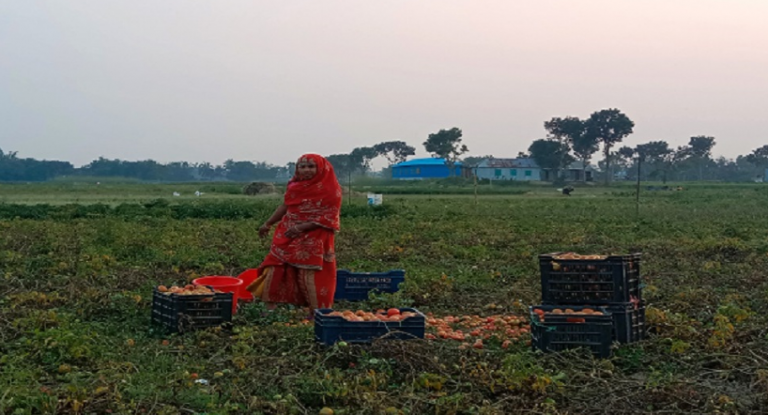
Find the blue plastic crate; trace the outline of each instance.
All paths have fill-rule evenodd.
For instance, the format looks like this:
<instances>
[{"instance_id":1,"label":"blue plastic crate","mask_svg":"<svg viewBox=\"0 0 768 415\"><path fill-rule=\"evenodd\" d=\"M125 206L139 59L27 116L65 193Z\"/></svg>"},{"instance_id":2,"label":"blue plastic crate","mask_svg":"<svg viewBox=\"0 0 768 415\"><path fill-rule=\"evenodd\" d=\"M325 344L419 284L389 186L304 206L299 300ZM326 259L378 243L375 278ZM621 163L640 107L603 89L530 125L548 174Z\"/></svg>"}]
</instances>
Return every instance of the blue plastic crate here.
<instances>
[{"instance_id":1,"label":"blue plastic crate","mask_svg":"<svg viewBox=\"0 0 768 415\"><path fill-rule=\"evenodd\" d=\"M369 343L376 339L408 340L413 339L424 339L426 327L426 317L416 309L410 308L401 308L400 312L414 312L417 316L409 317L403 321L395 322L372 321L366 322L350 322L339 316L327 316L333 309L319 309L315 311L315 336L317 341L326 345L331 345L339 341L344 341L350 343Z\"/></svg>"},{"instance_id":2,"label":"blue plastic crate","mask_svg":"<svg viewBox=\"0 0 768 415\"><path fill-rule=\"evenodd\" d=\"M353 272L343 269L337 271L337 278L336 291L334 297L335 300L357 301L367 300L370 292L375 291L386 293L394 293L399 290L399 286L405 279L405 270L392 270L385 272Z\"/></svg>"}]
</instances>

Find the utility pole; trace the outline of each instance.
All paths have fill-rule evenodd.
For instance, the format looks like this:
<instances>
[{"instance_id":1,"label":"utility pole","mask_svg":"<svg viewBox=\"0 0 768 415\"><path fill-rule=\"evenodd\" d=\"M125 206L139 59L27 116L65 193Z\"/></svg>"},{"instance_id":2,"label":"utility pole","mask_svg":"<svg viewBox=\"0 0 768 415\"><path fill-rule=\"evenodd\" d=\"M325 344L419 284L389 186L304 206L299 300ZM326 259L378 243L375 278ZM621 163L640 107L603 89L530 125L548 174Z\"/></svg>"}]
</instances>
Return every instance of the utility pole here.
<instances>
[{"instance_id":1,"label":"utility pole","mask_svg":"<svg viewBox=\"0 0 768 415\"><path fill-rule=\"evenodd\" d=\"M478 190L477 175L477 171L478 169L476 165L474 168L474 188L475 204L477 207L478 203Z\"/></svg>"},{"instance_id":2,"label":"utility pole","mask_svg":"<svg viewBox=\"0 0 768 415\"><path fill-rule=\"evenodd\" d=\"M638 166L637 171L636 196L636 215L639 216L640 197L641 171L642 157L638 156L638 160L637 162Z\"/></svg>"}]
</instances>

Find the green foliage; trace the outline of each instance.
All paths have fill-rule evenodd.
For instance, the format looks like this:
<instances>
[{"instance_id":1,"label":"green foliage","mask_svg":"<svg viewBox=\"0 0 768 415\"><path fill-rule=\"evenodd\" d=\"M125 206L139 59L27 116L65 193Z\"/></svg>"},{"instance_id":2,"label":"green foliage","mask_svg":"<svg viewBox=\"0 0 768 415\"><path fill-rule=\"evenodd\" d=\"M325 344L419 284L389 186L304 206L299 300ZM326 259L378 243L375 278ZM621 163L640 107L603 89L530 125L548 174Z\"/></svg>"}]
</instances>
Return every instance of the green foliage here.
<instances>
[{"instance_id":1,"label":"green foliage","mask_svg":"<svg viewBox=\"0 0 768 415\"><path fill-rule=\"evenodd\" d=\"M564 118L556 117L544 123L545 128L553 139L569 144L577 158L587 165L592 155L598 150L599 146L598 138L592 134L587 134L587 125L585 121L575 117L566 117Z\"/></svg>"},{"instance_id":2,"label":"green foliage","mask_svg":"<svg viewBox=\"0 0 768 415\"><path fill-rule=\"evenodd\" d=\"M469 151L467 146L462 143L462 130L456 127L446 130L442 129L436 133L429 134L428 138L423 144L425 147L426 151L437 157L445 159L448 166L452 168L454 163L458 160L461 155Z\"/></svg>"},{"instance_id":3,"label":"green foliage","mask_svg":"<svg viewBox=\"0 0 768 415\"><path fill-rule=\"evenodd\" d=\"M385 157L391 165L406 161L407 157L410 156L415 155L415 148L402 141L391 141L387 142L383 142L378 144L373 147L377 154L377 155Z\"/></svg>"},{"instance_id":4,"label":"green foliage","mask_svg":"<svg viewBox=\"0 0 768 415\"><path fill-rule=\"evenodd\" d=\"M264 162L239 161L227 160L223 165L214 166L207 162L195 164L186 162L159 163L153 160L136 161L112 160L101 157L80 168L75 168L70 162L40 160L18 157L16 152L5 152L0 149L0 181L29 181L36 182L60 179L67 181L77 180L82 181L129 181L134 180L150 181L183 182L199 180L215 180L225 179L239 181L264 180L275 180L288 175L289 168L277 166Z\"/></svg>"},{"instance_id":5,"label":"green foliage","mask_svg":"<svg viewBox=\"0 0 768 415\"><path fill-rule=\"evenodd\" d=\"M18 158L17 152L12 151L7 153L0 149L0 181L31 181L36 182L49 180L58 176L70 174L76 169L70 162L58 161L37 160L29 158Z\"/></svg>"},{"instance_id":6,"label":"green foliage","mask_svg":"<svg viewBox=\"0 0 768 415\"><path fill-rule=\"evenodd\" d=\"M528 150L531 156L542 169L558 170L566 167L575 160L570 154L570 148L567 143L550 139L541 139L533 142L530 146Z\"/></svg>"},{"instance_id":7,"label":"green foliage","mask_svg":"<svg viewBox=\"0 0 768 415\"><path fill-rule=\"evenodd\" d=\"M607 109L595 112L585 122L586 135L603 144L604 155L606 162L606 170L610 172L611 150L616 144L621 142L626 136L632 134L634 126L634 122L618 109ZM610 181L610 176L606 174L606 182Z\"/></svg>"}]
</instances>

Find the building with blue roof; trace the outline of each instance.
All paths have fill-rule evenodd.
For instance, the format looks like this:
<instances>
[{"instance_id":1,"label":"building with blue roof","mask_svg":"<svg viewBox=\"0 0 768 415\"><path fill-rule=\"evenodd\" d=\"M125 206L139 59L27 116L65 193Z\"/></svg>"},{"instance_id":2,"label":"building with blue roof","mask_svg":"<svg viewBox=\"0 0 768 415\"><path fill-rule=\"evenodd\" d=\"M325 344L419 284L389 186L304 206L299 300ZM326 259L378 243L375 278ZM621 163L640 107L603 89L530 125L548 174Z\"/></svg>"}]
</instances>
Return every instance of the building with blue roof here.
<instances>
[{"instance_id":1,"label":"building with blue roof","mask_svg":"<svg viewBox=\"0 0 768 415\"><path fill-rule=\"evenodd\" d=\"M451 170L444 159L440 158L421 158L409 160L392 166L392 178L397 179L411 180L445 178L452 177L467 177L471 172L460 162L456 162Z\"/></svg>"}]
</instances>

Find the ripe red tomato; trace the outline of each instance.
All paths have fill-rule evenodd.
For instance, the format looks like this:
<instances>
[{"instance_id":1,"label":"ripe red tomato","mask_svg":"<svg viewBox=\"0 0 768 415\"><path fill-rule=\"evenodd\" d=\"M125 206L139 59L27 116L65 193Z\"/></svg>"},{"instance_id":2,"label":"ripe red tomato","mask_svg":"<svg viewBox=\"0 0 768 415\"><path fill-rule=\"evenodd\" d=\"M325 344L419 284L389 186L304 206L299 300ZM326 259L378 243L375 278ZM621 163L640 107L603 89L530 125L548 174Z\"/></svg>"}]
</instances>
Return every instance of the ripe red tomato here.
<instances>
[{"instance_id":1,"label":"ripe red tomato","mask_svg":"<svg viewBox=\"0 0 768 415\"><path fill-rule=\"evenodd\" d=\"M387 312L387 315L391 317L392 316L401 314L399 309L394 308L390 308Z\"/></svg>"}]
</instances>

